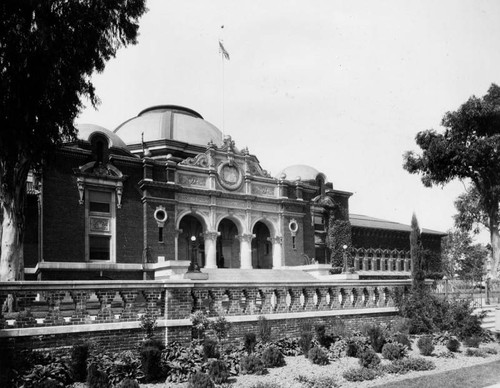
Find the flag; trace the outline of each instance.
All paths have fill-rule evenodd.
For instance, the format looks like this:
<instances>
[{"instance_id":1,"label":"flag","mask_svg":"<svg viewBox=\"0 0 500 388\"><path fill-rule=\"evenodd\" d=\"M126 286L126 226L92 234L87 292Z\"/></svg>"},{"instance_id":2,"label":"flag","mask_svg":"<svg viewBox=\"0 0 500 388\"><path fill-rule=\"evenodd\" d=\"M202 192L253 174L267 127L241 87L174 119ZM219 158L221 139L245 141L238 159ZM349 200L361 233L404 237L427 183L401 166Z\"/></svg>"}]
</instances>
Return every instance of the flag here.
<instances>
[{"instance_id":1,"label":"flag","mask_svg":"<svg viewBox=\"0 0 500 388\"><path fill-rule=\"evenodd\" d=\"M228 60L230 60L230 57L228 53L224 47L221 41L219 39L219 52L222 53L223 57Z\"/></svg>"}]
</instances>

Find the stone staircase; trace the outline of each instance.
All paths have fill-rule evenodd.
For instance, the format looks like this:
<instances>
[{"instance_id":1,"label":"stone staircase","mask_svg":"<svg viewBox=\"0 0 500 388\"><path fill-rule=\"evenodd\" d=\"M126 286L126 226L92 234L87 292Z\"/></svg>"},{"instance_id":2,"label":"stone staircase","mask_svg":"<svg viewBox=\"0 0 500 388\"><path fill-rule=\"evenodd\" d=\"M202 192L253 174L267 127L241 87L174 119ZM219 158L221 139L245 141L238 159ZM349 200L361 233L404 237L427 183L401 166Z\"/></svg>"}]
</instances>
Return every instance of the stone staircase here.
<instances>
[{"instance_id":1,"label":"stone staircase","mask_svg":"<svg viewBox=\"0 0 500 388\"><path fill-rule=\"evenodd\" d=\"M496 309L500 307L499 305L495 305L491 306L492 305L489 306L475 309L473 313L479 313L482 311L486 311L487 314L483 320L481 325L484 329L489 330L495 332L496 330Z\"/></svg>"}]
</instances>

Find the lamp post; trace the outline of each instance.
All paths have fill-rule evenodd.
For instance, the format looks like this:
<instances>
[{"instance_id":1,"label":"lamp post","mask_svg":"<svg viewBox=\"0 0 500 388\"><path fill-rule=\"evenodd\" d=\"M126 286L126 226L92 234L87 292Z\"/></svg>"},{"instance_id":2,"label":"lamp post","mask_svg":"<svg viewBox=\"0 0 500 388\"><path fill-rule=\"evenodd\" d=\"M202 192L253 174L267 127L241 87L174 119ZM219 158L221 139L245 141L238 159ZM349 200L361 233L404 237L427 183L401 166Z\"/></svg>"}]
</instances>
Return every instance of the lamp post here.
<instances>
[{"instance_id":1,"label":"lamp post","mask_svg":"<svg viewBox=\"0 0 500 388\"><path fill-rule=\"evenodd\" d=\"M347 273L347 247L348 247L347 245L343 245L343 272L346 273Z\"/></svg>"},{"instance_id":2,"label":"lamp post","mask_svg":"<svg viewBox=\"0 0 500 388\"><path fill-rule=\"evenodd\" d=\"M443 279L445 283L445 299L449 298L448 297L448 277L445 275L444 277L443 275Z\"/></svg>"},{"instance_id":3,"label":"lamp post","mask_svg":"<svg viewBox=\"0 0 500 388\"><path fill-rule=\"evenodd\" d=\"M197 264L196 263L195 246L196 244L196 238L194 235L190 237L191 245L191 261L188 270L188 272L201 272Z\"/></svg>"}]
</instances>

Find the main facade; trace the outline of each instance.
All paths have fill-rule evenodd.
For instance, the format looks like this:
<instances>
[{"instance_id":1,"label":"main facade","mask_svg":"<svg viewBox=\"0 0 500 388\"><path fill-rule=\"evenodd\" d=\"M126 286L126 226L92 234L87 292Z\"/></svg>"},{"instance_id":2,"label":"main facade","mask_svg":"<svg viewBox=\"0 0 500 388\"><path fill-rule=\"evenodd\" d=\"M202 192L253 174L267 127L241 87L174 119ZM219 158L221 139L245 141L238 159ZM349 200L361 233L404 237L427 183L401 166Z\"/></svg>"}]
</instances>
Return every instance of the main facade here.
<instances>
[{"instance_id":1,"label":"main facade","mask_svg":"<svg viewBox=\"0 0 500 388\"><path fill-rule=\"evenodd\" d=\"M289 166L273 177L260 165L259 160L246 149L240 149L230 137L223 137L221 132L195 111L180 106L167 105L148 108L113 131L94 125L79 125L78 141L66 144L58 151L50 165L41 173L32 175L28 183L27 216L25 246L25 279L150 279L173 276L191 259L202 269L276 269L291 268L313 263L330 264L331 235L327 232L332 217L352 223L352 254L356 270L408 273L409 267L401 264L409 259L409 226L349 213L349 192L335 190L324 174L309 166L299 165ZM428 249L439 252L442 233L423 230L423 242Z\"/></svg>"}]
</instances>

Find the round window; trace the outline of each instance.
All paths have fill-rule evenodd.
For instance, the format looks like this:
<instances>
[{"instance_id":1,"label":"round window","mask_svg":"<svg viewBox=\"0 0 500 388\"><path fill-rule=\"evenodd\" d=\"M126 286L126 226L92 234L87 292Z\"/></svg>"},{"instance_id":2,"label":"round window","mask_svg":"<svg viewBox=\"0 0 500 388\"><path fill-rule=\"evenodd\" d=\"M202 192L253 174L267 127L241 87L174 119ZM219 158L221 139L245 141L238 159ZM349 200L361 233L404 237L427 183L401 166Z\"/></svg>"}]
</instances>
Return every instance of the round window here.
<instances>
[{"instance_id":1,"label":"round window","mask_svg":"<svg viewBox=\"0 0 500 388\"><path fill-rule=\"evenodd\" d=\"M154 216L157 222L164 222L167 220L168 216L166 211L162 208L155 209Z\"/></svg>"},{"instance_id":2,"label":"round window","mask_svg":"<svg viewBox=\"0 0 500 388\"><path fill-rule=\"evenodd\" d=\"M296 220L294 219L292 219L289 223L289 229L292 233L296 233L298 230L298 224Z\"/></svg>"}]
</instances>

